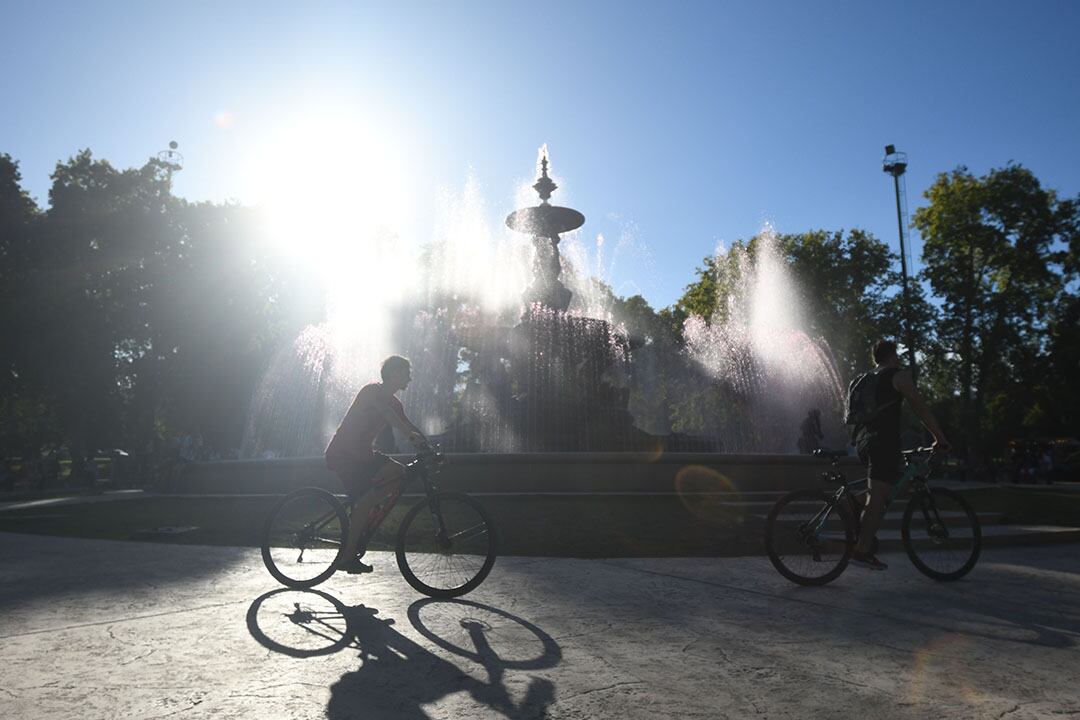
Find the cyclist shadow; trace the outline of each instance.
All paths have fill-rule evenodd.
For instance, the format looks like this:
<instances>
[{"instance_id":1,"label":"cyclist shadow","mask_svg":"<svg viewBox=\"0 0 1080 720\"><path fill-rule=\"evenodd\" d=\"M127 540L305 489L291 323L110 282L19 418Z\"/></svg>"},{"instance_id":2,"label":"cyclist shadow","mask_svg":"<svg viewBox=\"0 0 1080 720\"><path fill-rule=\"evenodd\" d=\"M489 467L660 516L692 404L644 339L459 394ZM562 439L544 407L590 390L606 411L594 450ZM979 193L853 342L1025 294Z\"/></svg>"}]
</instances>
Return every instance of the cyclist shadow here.
<instances>
[{"instance_id":1,"label":"cyclist shadow","mask_svg":"<svg viewBox=\"0 0 1080 720\"><path fill-rule=\"evenodd\" d=\"M561 660L561 649L550 636L528 621L493 607L469 601L418 600L407 609L412 628L431 643L468 661L460 666L394 629L395 620L378 618L378 610L361 605L349 607L325 592L278 590L260 596L248 611L248 628L254 638L268 649L295 657L313 657L349 649L359 652L360 669L343 674L331 687L327 718L427 718L423 707L458 693L468 693L473 702L509 719L543 717L554 698L554 684L546 679L529 675L527 685L517 678L507 679L507 670L532 670L553 667ZM504 647L512 653L531 637L530 645L541 648L539 654L528 659L504 658L499 653ZM267 631L273 625L280 634L290 634L291 641L274 640ZM525 684L523 699L515 701L509 687L517 688ZM424 622L424 615L433 615L440 628L437 632Z\"/></svg>"}]
</instances>

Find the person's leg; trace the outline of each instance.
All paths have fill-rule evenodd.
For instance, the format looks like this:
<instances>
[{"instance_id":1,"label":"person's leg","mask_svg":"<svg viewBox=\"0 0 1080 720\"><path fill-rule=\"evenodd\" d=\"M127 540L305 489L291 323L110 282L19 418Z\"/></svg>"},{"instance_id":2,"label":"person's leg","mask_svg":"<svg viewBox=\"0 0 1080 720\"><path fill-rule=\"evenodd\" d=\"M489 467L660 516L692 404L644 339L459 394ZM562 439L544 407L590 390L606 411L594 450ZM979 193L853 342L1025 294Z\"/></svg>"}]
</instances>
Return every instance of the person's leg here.
<instances>
[{"instance_id":1,"label":"person's leg","mask_svg":"<svg viewBox=\"0 0 1080 720\"><path fill-rule=\"evenodd\" d=\"M856 547L856 551L864 555L870 552L874 538L882 522L888 500L892 492L892 485L878 480L872 480L868 499L862 515L861 529Z\"/></svg>"},{"instance_id":2,"label":"person's leg","mask_svg":"<svg viewBox=\"0 0 1080 720\"><path fill-rule=\"evenodd\" d=\"M368 528L369 516L375 505L388 497L399 488L405 476L406 470L404 466L387 457L366 485L368 489L354 502L350 522L350 529L342 559L349 560L362 554L364 548L360 548L360 543Z\"/></svg>"}]
</instances>

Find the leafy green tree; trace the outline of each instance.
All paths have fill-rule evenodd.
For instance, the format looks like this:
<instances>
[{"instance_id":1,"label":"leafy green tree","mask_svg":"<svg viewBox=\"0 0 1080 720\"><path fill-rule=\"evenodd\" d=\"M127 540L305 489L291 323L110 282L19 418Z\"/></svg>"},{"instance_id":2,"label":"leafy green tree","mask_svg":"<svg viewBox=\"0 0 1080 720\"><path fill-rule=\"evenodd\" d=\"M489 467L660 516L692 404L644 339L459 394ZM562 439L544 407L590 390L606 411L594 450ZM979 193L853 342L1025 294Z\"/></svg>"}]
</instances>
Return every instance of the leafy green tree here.
<instances>
[{"instance_id":1,"label":"leafy green tree","mask_svg":"<svg viewBox=\"0 0 1080 720\"><path fill-rule=\"evenodd\" d=\"M0 454L19 453L28 457L37 455L43 445L56 439L59 434L59 422L51 410L51 403L46 388L35 384L22 368L32 359L26 355L22 337L33 317L33 307L24 301L30 282L27 271L33 236L42 215L35 202L23 188L17 162L9 154L0 154L0 424Z\"/></svg>"},{"instance_id":2,"label":"leafy green tree","mask_svg":"<svg viewBox=\"0 0 1080 720\"><path fill-rule=\"evenodd\" d=\"M941 317L938 329L940 349L936 372L952 376L951 383L958 399L957 425L964 429L964 443L972 451L999 451L1009 434L1039 424L1038 393L1030 389L1038 385L1052 329L1047 321L1061 296L1068 257L1064 249L1077 243L1077 205L1075 200L1059 200L1054 191L1043 189L1035 176L1023 166L1010 165L976 178L964 167L940 175L924 195L930 204L917 210L913 220L924 240L922 276L941 300Z\"/></svg>"},{"instance_id":3,"label":"leafy green tree","mask_svg":"<svg viewBox=\"0 0 1080 720\"><path fill-rule=\"evenodd\" d=\"M233 205L189 204L172 196L170 171L153 160L139 168L119 170L86 150L55 167L48 211L41 214L18 186L17 165L6 156L0 157L0 244L4 262L0 266L4 303L0 316L5 335L20 341L2 345L5 423L5 446L66 443L77 461L90 451L119 445L144 455L153 451L167 433L201 433L217 447L239 446L250 394L273 349L322 313L307 300L309 279L276 258L261 241L261 227L253 210ZM49 433L29 427L35 417L48 424Z\"/></svg>"},{"instance_id":4,"label":"leafy green tree","mask_svg":"<svg viewBox=\"0 0 1080 720\"><path fill-rule=\"evenodd\" d=\"M894 259L887 245L863 230L853 229L845 235L843 231L830 232L822 230L780 237L781 247L804 300L806 328L812 336L824 338L832 352L841 377L851 377L864 368L869 360L868 349L874 340L883 336L899 336L901 317L898 288L899 278L892 268Z\"/></svg>"},{"instance_id":5,"label":"leafy green tree","mask_svg":"<svg viewBox=\"0 0 1080 720\"><path fill-rule=\"evenodd\" d=\"M686 286L683 294L670 309L665 309L662 316L668 319L676 333L681 335L683 324L688 317L694 315L708 319L712 318L720 305L720 272L719 261L716 256L706 256L703 260L702 266L695 268L695 280Z\"/></svg>"}]
</instances>

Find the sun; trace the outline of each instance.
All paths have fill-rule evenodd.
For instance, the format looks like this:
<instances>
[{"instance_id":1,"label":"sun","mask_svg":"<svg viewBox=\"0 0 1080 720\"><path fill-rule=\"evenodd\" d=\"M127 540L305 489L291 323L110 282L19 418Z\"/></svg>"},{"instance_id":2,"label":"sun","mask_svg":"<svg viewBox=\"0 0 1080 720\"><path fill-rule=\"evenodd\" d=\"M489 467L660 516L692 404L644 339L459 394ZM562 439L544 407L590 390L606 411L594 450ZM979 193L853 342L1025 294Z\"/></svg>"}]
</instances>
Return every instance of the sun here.
<instances>
[{"instance_id":1,"label":"sun","mask_svg":"<svg viewBox=\"0 0 1080 720\"><path fill-rule=\"evenodd\" d=\"M409 203L408 168L395 137L361 117L345 113L327 112L302 117L272 130L259 145L258 157L252 164L250 185L254 188L255 205L261 210L266 239L293 260L309 265L329 278L344 268L374 262L389 238L398 237L407 227Z\"/></svg>"}]
</instances>

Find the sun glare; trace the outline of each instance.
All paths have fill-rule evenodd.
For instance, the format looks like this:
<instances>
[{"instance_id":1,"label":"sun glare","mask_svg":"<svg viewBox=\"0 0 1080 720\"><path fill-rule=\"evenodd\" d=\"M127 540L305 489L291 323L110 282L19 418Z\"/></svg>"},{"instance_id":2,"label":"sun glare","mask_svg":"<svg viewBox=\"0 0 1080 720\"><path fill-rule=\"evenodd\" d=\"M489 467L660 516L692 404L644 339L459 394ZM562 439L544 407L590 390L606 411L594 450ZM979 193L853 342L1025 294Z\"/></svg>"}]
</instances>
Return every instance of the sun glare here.
<instances>
[{"instance_id":1,"label":"sun glare","mask_svg":"<svg viewBox=\"0 0 1080 720\"><path fill-rule=\"evenodd\" d=\"M250 185L256 205L262 209L267 239L293 260L312 266L331 281L334 275L361 264L371 266L390 245L399 245L401 233L406 233L408 194L406 165L393 138L362 120L329 114L290 123L269 134L259 145L258 156L252 164Z\"/></svg>"}]
</instances>

